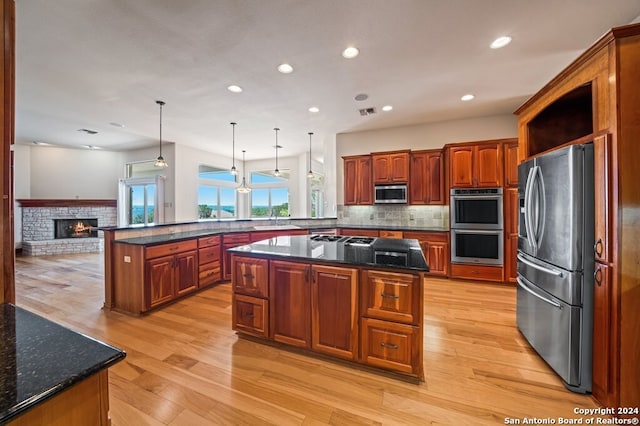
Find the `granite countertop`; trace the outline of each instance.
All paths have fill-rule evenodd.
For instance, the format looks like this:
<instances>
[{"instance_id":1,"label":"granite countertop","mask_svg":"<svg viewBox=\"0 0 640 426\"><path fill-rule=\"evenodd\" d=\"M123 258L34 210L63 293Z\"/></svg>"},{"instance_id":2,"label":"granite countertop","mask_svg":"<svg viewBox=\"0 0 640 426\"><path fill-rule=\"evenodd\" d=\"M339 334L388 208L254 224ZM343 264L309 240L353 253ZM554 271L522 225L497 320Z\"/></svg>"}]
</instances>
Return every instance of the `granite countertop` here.
<instances>
[{"instance_id":1,"label":"granite countertop","mask_svg":"<svg viewBox=\"0 0 640 426\"><path fill-rule=\"evenodd\" d=\"M181 241L196 238L217 235L236 233L259 232L272 232L278 229L268 229L241 228L237 229L201 230L171 233L140 237L124 238L114 240L115 243L138 245L153 245L162 244L174 241ZM282 227L283 231L296 229L307 230L312 234L314 230L337 229L352 229L375 230L394 230L412 232L449 232L449 228L435 227L417 227L390 225L344 225L326 226L298 226L295 228L290 228Z\"/></svg>"},{"instance_id":2,"label":"granite countertop","mask_svg":"<svg viewBox=\"0 0 640 426\"><path fill-rule=\"evenodd\" d=\"M350 245L344 242L350 237L344 237L338 241L314 241L308 236L284 236L269 239L250 244L229 249L232 253L256 257L277 258L285 260L310 261L317 263L335 263L359 266L369 266L378 268L398 270L412 270L424 272L430 271L417 239L399 239L377 238L370 246Z\"/></svg>"},{"instance_id":3,"label":"granite countertop","mask_svg":"<svg viewBox=\"0 0 640 426\"><path fill-rule=\"evenodd\" d=\"M71 330L14 305L6 303L0 305L0 424L3 424L32 407L61 392L78 382L116 363L126 356L123 351Z\"/></svg>"}]
</instances>

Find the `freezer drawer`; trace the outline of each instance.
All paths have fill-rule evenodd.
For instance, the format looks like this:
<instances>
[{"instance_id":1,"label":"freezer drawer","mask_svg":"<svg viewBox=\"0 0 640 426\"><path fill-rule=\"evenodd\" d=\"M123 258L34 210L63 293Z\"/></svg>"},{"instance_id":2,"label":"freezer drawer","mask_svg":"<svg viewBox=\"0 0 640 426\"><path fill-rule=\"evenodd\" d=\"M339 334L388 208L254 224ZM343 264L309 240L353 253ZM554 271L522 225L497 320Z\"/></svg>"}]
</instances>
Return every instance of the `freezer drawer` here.
<instances>
[{"instance_id":1,"label":"freezer drawer","mask_svg":"<svg viewBox=\"0 0 640 426\"><path fill-rule=\"evenodd\" d=\"M584 276L581 271L568 271L527 255L519 250L517 257L518 262L517 265L518 274L530 281L545 291L571 305L578 306L582 306L583 302L583 284L588 289L592 291L593 285L592 280L590 275Z\"/></svg>"},{"instance_id":2,"label":"freezer drawer","mask_svg":"<svg viewBox=\"0 0 640 426\"><path fill-rule=\"evenodd\" d=\"M582 346L583 308L571 306L541 290L518 274L517 281L517 324L520 331L537 352L566 383L567 387L574 391L583 393L591 391L591 374L590 349L586 350Z\"/></svg>"}]
</instances>

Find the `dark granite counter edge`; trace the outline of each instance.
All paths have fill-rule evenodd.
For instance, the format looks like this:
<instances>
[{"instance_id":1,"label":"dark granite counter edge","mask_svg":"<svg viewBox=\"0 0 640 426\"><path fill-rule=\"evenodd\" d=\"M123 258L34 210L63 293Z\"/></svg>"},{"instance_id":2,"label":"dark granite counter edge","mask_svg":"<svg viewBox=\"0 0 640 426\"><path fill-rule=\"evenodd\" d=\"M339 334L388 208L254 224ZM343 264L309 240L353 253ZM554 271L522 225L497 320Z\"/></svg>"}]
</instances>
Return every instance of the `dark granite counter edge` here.
<instances>
[{"instance_id":1,"label":"dark granite counter edge","mask_svg":"<svg viewBox=\"0 0 640 426\"><path fill-rule=\"evenodd\" d=\"M153 236L126 238L114 240L113 243L150 246L163 244L169 242L177 242L196 238L226 234L243 233L260 233L262 232L267 233L276 231L278 230L264 230L245 228L244 229L222 230L202 230L182 232L170 234L162 234ZM385 225L387 226L379 225L375 226L371 225L341 225L329 226L326 225L322 226L301 226L297 229L309 231L324 229L351 229L374 230L395 230L407 232L449 232L449 228L434 228L416 227ZM283 231L296 229L283 229Z\"/></svg>"},{"instance_id":2,"label":"dark granite counter edge","mask_svg":"<svg viewBox=\"0 0 640 426\"><path fill-rule=\"evenodd\" d=\"M96 373L113 365L125 358L126 354L123 350L120 352L89 369L84 370L51 388L45 390L39 394L33 396L17 404L13 407L5 412L0 414L0 424L7 422L20 415L39 404L61 393L72 386L91 376ZM112 347L115 350L120 350ZM90 337L84 336L90 339Z\"/></svg>"},{"instance_id":3,"label":"dark granite counter edge","mask_svg":"<svg viewBox=\"0 0 640 426\"><path fill-rule=\"evenodd\" d=\"M99 227L98 230L117 231L135 230L148 229L152 229L175 226L186 225L191 225L207 223L216 223L220 224L233 223L248 223L271 220L268 218L249 218L245 219L205 219L186 222L170 222L143 226L141 225L131 225L122 227L114 226L107 226ZM282 217L278 219L289 222L302 221L312 221L333 220L337 220L337 217L304 218ZM323 226L325 229L327 226Z\"/></svg>"}]
</instances>

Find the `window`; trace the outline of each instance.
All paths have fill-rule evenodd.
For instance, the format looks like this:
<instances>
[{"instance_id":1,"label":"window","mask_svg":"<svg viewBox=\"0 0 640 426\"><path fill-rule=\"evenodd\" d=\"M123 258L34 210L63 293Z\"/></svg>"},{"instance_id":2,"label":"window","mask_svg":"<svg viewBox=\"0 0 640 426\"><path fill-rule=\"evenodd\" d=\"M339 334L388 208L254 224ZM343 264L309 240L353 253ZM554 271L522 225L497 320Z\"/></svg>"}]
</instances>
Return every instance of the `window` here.
<instances>
[{"instance_id":1,"label":"window","mask_svg":"<svg viewBox=\"0 0 640 426\"><path fill-rule=\"evenodd\" d=\"M251 217L270 217L274 216L281 217L287 217L290 213L288 184L290 176L290 170L281 170L281 175L276 177L271 169L266 171L255 171L250 173L250 180L252 188L251 199Z\"/></svg>"},{"instance_id":2,"label":"window","mask_svg":"<svg viewBox=\"0 0 640 426\"><path fill-rule=\"evenodd\" d=\"M120 179L119 184L118 219L118 225L123 226L137 224L163 223L164 219L164 209L160 208L156 209L156 206L163 206L164 202L163 193L163 188L164 178L160 175L152 177L140 177L124 179Z\"/></svg>"},{"instance_id":3,"label":"window","mask_svg":"<svg viewBox=\"0 0 640 426\"><path fill-rule=\"evenodd\" d=\"M236 194L235 190L236 182L236 176L232 175L229 170L211 166L203 165L199 165L198 172L198 177L200 181L198 188L198 215L199 219L209 219L232 218L237 217Z\"/></svg>"}]
</instances>

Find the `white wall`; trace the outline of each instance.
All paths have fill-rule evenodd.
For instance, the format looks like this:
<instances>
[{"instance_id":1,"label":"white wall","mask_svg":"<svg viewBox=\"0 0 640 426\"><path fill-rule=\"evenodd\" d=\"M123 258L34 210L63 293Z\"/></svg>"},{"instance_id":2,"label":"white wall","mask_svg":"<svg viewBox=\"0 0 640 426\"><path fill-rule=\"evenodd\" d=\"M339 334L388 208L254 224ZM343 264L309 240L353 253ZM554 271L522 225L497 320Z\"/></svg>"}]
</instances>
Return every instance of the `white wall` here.
<instances>
[{"instance_id":1,"label":"white wall","mask_svg":"<svg viewBox=\"0 0 640 426\"><path fill-rule=\"evenodd\" d=\"M14 200L31 198L31 146L13 144L14 158ZM22 246L22 210L18 202L14 202L14 239L15 247L18 248Z\"/></svg>"},{"instance_id":2,"label":"white wall","mask_svg":"<svg viewBox=\"0 0 640 426\"><path fill-rule=\"evenodd\" d=\"M343 204L343 167L342 156L350 155L367 154L371 152L404 149L412 149L412 150L441 148L446 144L453 143L517 137L517 116L509 114L509 115L494 116L415 125L368 131L338 134L336 138L336 191L338 204Z\"/></svg>"}]
</instances>

